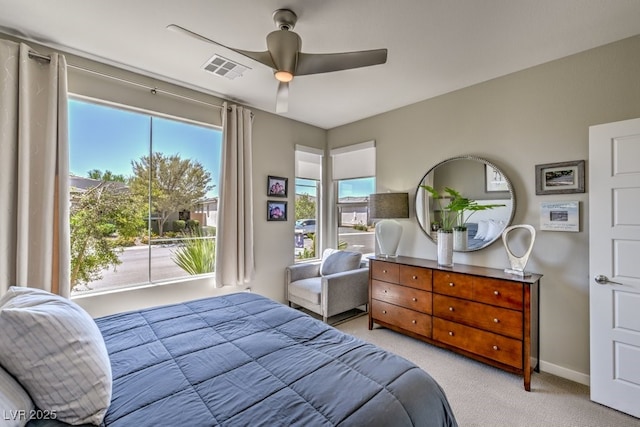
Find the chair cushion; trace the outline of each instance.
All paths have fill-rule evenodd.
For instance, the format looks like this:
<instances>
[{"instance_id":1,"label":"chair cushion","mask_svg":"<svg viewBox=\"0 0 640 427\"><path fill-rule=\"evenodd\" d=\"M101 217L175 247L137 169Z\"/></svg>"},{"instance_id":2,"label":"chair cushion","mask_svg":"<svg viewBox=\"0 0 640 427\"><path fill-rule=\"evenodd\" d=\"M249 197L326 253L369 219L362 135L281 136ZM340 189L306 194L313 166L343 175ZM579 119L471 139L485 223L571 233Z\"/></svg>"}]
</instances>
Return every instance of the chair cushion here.
<instances>
[{"instance_id":1,"label":"chair cushion","mask_svg":"<svg viewBox=\"0 0 640 427\"><path fill-rule=\"evenodd\" d=\"M21 427L25 425L29 419L30 414L34 410L34 406L28 394L22 387L10 374L0 367L0 414L0 420L5 421L1 426L12 427Z\"/></svg>"},{"instance_id":2,"label":"chair cushion","mask_svg":"<svg viewBox=\"0 0 640 427\"><path fill-rule=\"evenodd\" d=\"M55 412L58 420L72 424L91 423L96 425L101 423L111 400L112 378L110 361L102 335L93 319L79 306L66 298L38 289L22 287L11 287L0 300L0 364L19 381L39 409Z\"/></svg>"},{"instance_id":3,"label":"chair cushion","mask_svg":"<svg viewBox=\"0 0 640 427\"><path fill-rule=\"evenodd\" d=\"M337 250L326 257L322 262L320 269L320 274L324 276L347 271L359 268L362 256L362 253L357 252Z\"/></svg>"},{"instance_id":4,"label":"chair cushion","mask_svg":"<svg viewBox=\"0 0 640 427\"><path fill-rule=\"evenodd\" d=\"M288 291L290 295L303 299L313 304L320 305L321 301L321 277L314 277L295 281L289 284Z\"/></svg>"}]
</instances>

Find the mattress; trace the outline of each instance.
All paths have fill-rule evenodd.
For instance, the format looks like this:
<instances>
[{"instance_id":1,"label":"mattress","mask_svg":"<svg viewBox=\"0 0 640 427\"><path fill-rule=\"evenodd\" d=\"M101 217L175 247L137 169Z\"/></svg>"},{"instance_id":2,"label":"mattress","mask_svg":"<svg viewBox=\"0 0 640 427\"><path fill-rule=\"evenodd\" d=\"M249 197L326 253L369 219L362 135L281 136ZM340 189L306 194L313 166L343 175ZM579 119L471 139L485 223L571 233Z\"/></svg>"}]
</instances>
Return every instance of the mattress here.
<instances>
[{"instance_id":1,"label":"mattress","mask_svg":"<svg viewBox=\"0 0 640 427\"><path fill-rule=\"evenodd\" d=\"M113 315L96 319L110 355L113 375L112 401L104 421L105 426L292 426L457 426L456 422L444 392L431 376L407 360L335 329L303 313L256 294L238 293Z\"/></svg>"}]
</instances>

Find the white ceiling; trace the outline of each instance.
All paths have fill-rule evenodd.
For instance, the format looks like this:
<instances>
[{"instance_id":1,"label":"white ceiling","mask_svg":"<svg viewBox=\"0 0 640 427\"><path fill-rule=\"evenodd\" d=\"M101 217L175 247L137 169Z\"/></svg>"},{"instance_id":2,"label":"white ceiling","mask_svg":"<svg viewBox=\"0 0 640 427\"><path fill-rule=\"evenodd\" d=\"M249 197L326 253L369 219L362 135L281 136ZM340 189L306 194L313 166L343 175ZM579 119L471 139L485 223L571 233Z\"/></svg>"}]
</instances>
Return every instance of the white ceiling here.
<instances>
[{"instance_id":1,"label":"white ceiling","mask_svg":"<svg viewBox=\"0 0 640 427\"><path fill-rule=\"evenodd\" d=\"M387 64L353 70L297 77L290 85L289 110L285 117L328 129L387 111L614 41L640 34L640 0L232 0L92 0L0 0L0 31L35 42L243 103L257 109L274 112L277 83L271 69L230 51L166 30L168 24L178 24L227 45L246 50L266 51L265 36L275 29L271 16L275 9L289 8L299 16L294 31L302 37L302 52L319 53L388 48ZM215 53L251 67L243 77L231 80L204 72L201 67Z\"/></svg>"}]
</instances>

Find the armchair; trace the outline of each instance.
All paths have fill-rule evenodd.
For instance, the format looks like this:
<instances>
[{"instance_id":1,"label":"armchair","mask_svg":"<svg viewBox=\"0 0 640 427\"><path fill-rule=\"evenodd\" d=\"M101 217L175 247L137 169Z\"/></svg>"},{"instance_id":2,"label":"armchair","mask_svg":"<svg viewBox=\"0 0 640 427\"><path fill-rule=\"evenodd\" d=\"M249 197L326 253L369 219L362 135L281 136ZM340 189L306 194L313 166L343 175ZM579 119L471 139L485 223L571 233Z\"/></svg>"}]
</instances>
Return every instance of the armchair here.
<instances>
[{"instance_id":1,"label":"armchair","mask_svg":"<svg viewBox=\"0 0 640 427\"><path fill-rule=\"evenodd\" d=\"M291 265L286 268L286 289L289 306L298 305L322 316L323 321L327 323L328 318L335 315L363 305L368 306L368 286L369 270L366 262L362 262L362 254L356 252L328 249L324 251L322 261Z\"/></svg>"}]
</instances>

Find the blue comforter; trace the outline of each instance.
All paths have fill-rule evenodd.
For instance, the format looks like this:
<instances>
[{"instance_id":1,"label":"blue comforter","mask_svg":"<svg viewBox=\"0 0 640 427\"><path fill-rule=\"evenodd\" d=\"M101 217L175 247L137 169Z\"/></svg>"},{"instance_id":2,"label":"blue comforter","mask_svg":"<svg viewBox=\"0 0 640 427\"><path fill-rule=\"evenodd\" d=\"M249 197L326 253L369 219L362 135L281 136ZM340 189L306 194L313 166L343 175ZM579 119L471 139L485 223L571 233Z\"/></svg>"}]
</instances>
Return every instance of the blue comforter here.
<instances>
[{"instance_id":1,"label":"blue comforter","mask_svg":"<svg viewBox=\"0 0 640 427\"><path fill-rule=\"evenodd\" d=\"M104 422L105 426L292 426L457 426L443 390L429 375L407 360L337 330L301 312L255 294L238 293L229 295L114 315L96 319L110 354L113 373L113 398Z\"/></svg>"}]
</instances>

